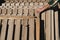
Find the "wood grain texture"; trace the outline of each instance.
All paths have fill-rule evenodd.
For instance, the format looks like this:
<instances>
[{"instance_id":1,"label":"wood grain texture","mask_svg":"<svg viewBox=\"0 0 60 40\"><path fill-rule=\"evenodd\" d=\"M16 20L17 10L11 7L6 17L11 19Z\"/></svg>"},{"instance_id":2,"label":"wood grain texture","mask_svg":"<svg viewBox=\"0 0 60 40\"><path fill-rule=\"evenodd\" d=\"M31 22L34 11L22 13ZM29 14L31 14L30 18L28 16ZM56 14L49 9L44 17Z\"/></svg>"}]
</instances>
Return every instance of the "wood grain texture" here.
<instances>
[{"instance_id":1,"label":"wood grain texture","mask_svg":"<svg viewBox=\"0 0 60 40\"><path fill-rule=\"evenodd\" d=\"M59 26L58 21L58 11L56 11L55 14L55 30L56 40L59 40L59 27L58 24Z\"/></svg>"},{"instance_id":2,"label":"wood grain texture","mask_svg":"<svg viewBox=\"0 0 60 40\"><path fill-rule=\"evenodd\" d=\"M49 20L51 20L50 16L51 18L50 11L49 9L47 12L46 10L46 14L45 25L46 27L45 28L46 40L51 40L50 36L51 38L51 33L50 35L51 31L51 23L50 25L51 21Z\"/></svg>"},{"instance_id":3,"label":"wood grain texture","mask_svg":"<svg viewBox=\"0 0 60 40\"><path fill-rule=\"evenodd\" d=\"M51 34L51 40L54 40L54 14L53 10L49 11L51 12L51 32L52 36Z\"/></svg>"},{"instance_id":4,"label":"wood grain texture","mask_svg":"<svg viewBox=\"0 0 60 40\"><path fill-rule=\"evenodd\" d=\"M22 40L27 40L27 21L29 20L25 19L22 19ZM25 13L21 16L28 16L28 11L27 6L28 5L24 6L23 13Z\"/></svg>"},{"instance_id":5,"label":"wood grain texture","mask_svg":"<svg viewBox=\"0 0 60 40\"><path fill-rule=\"evenodd\" d=\"M15 23L16 26L15 31L15 35L14 40L19 40L20 36L20 32L21 24L21 19L17 20L16 18ZM20 7L18 8L18 12L17 16L22 16L22 7Z\"/></svg>"},{"instance_id":6,"label":"wood grain texture","mask_svg":"<svg viewBox=\"0 0 60 40\"><path fill-rule=\"evenodd\" d=\"M34 19L29 19L29 40L34 40ZM33 3L30 3L29 15L29 16L33 16L34 10L32 9L33 7Z\"/></svg>"},{"instance_id":7,"label":"wood grain texture","mask_svg":"<svg viewBox=\"0 0 60 40\"><path fill-rule=\"evenodd\" d=\"M13 29L14 25L14 19L10 19L8 23L9 25L8 33L7 40L12 40ZM12 14L13 16L17 14L17 10L15 6L13 9L13 13Z\"/></svg>"},{"instance_id":8,"label":"wood grain texture","mask_svg":"<svg viewBox=\"0 0 60 40\"><path fill-rule=\"evenodd\" d=\"M1 40L5 40L5 37L7 25L7 20L5 18L2 22L2 27L1 36ZM2 10L2 14L0 15L5 15L6 13L6 9L4 7Z\"/></svg>"}]
</instances>

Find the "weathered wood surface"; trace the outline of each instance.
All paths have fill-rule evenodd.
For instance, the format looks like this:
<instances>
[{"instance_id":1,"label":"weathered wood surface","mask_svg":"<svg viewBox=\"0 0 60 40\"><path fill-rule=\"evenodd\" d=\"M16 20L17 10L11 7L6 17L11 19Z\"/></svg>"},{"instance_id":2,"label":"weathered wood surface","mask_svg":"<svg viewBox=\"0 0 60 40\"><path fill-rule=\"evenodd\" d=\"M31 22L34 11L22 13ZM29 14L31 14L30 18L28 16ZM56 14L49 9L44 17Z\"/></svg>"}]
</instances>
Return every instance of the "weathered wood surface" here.
<instances>
[{"instance_id":1,"label":"weathered wood surface","mask_svg":"<svg viewBox=\"0 0 60 40\"><path fill-rule=\"evenodd\" d=\"M51 37L50 32L51 32L51 28L50 24L51 26L50 21L50 16L51 18L50 14L50 10L46 11L46 16L45 21L46 19L45 24L46 27L45 28L46 32L45 30L46 34L45 32L46 36L46 40L51 40L50 35Z\"/></svg>"},{"instance_id":2,"label":"weathered wood surface","mask_svg":"<svg viewBox=\"0 0 60 40\"><path fill-rule=\"evenodd\" d=\"M42 36L40 34L41 32L40 32L41 30L40 30L41 29L40 27L41 27L41 23L40 23L42 19L44 21L44 24L43 25L44 25L44 32L45 34L44 34L46 38L45 38L46 40L54 40L54 36L56 36L56 40L59 40L59 34L58 34L58 14L57 14L58 12L55 12L53 10L47 10L47 11L40 14L39 13L36 13L36 8L42 7L44 4L48 4L44 2L44 3L42 1L44 1L44 0L41 1L41 2L37 2L41 0L29 0L29 2L27 2L27 0L24 1L24 2L22 2L23 0L22 1L20 0L19 1L21 1L22 3L18 3L18 2L16 2L14 3L14 2L9 3L8 1L7 3L3 3L2 6L0 6L0 22L2 24L2 30L1 30L1 40L5 40L6 38L7 37L7 40L11 40L14 39L14 40L20 40L21 39L21 40L35 40L36 39L36 40L40 40L41 38L40 37ZM6 29L7 29L7 25L8 25L8 31ZM30 2L30 1L33 1L33 2ZM35 1L37 1L36 3ZM16 28L14 29L14 27ZM22 26L22 29L21 29ZM2 7L4 7L2 8ZM54 14L54 13L56 13ZM40 18L42 18L40 19ZM21 26L21 25L23 25ZM56 27L54 28L54 27ZM13 32L15 32L13 33ZM20 33L20 32L22 32ZM23 33L21 34L21 33ZM54 33L56 33L54 34ZM16 1L16 0L15 1ZM29 2L30 2L30 3ZM34 2L34 3L33 3ZM7 32L6 32L7 31ZM6 33L7 33L7 34ZM7 35L7 36L6 36ZM13 37L14 36L14 37Z\"/></svg>"},{"instance_id":3,"label":"weathered wood surface","mask_svg":"<svg viewBox=\"0 0 60 40\"><path fill-rule=\"evenodd\" d=\"M5 37L7 25L7 20L5 19L3 20L2 21L2 25L1 36L1 40L5 40ZM5 15L6 13L6 9L4 8L1 9L3 10L1 15Z\"/></svg>"},{"instance_id":4,"label":"weathered wood surface","mask_svg":"<svg viewBox=\"0 0 60 40\"><path fill-rule=\"evenodd\" d=\"M55 14L55 30L56 40L59 40L59 29L58 24L59 26L58 21L58 11L56 11Z\"/></svg>"},{"instance_id":5,"label":"weathered wood surface","mask_svg":"<svg viewBox=\"0 0 60 40\"><path fill-rule=\"evenodd\" d=\"M34 19L29 19L29 40L34 40ZM33 16L34 12L33 8L32 10L33 6L33 3L30 3L29 15L29 16Z\"/></svg>"}]
</instances>

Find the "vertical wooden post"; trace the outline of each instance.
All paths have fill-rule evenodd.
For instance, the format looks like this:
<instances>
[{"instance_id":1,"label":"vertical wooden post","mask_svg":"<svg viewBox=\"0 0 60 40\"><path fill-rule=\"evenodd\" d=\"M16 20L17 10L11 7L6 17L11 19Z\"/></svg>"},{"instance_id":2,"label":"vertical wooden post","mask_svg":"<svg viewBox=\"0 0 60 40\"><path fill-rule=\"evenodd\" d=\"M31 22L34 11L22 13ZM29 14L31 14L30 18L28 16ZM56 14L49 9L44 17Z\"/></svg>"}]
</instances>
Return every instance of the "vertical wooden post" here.
<instances>
[{"instance_id":1,"label":"vertical wooden post","mask_svg":"<svg viewBox=\"0 0 60 40\"><path fill-rule=\"evenodd\" d=\"M35 15L38 18L36 19L36 40L40 40L40 14L39 13L36 13L36 9L35 9ZM36 7L36 8L38 8ZM35 4L36 5L36 4ZM38 4L37 5L38 5Z\"/></svg>"},{"instance_id":2,"label":"vertical wooden post","mask_svg":"<svg viewBox=\"0 0 60 40\"><path fill-rule=\"evenodd\" d=\"M8 23L9 25L8 33L7 40L12 40L13 29L14 23L14 19L10 19ZM12 16L15 16L17 13L17 8L15 7L14 6Z\"/></svg>"},{"instance_id":3,"label":"vertical wooden post","mask_svg":"<svg viewBox=\"0 0 60 40\"><path fill-rule=\"evenodd\" d=\"M54 40L54 13L52 9L51 11L51 17L50 15L51 19L50 18L51 25L51 40Z\"/></svg>"},{"instance_id":4,"label":"vertical wooden post","mask_svg":"<svg viewBox=\"0 0 60 40\"><path fill-rule=\"evenodd\" d=\"M23 24L22 29L22 40L27 40L27 26L28 18L27 20L26 18L22 20L22 26ZM28 3L25 3L24 9L23 10L23 14L24 12L23 16L28 16Z\"/></svg>"},{"instance_id":5,"label":"vertical wooden post","mask_svg":"<svg viewBox=\"0 0 60 40\"><path fill-rule=\"evenodd\" d=\"M7 25L7 20L5 19L3 19L2 23L2 27L1 36L1 40L5 40L6 29ZM5 15L6 13L6 9L4 8L2 8L2 11L1 15Z\"/></svg>"},{"instance_id":6,"label":"vertical wooden post","mask_svg":"<svg viewBox=\"0 0 60 40\"><path fill-rule=\"evenodd\" d=\"M34 40L34 19L29 19L29 40ZM29 14L29 16L33 16L34 12L33 7L33 3L30 3Z\"/></svg>"},{"instance_id":7,"label":"vertical wooden post","mask_svg":"<svg viewBox=\"0 0 60 40\"><path fill-rule=\"evenodd\" d=\"M58 21L58 11L56 11L55 14L55 30L56 40L59 40L59 27L58 24L59 26Z\"/></svg>"},{"instance_id":8,"label":"vertical wooden post","mask_svg":"<svg viewBox=\"0 0 60 40\"><path fill-rule=\"evenodd\" d=\"M50 22L51 18L51 17L50 13L51 15L50 10L48 10L47 12L46 10L46 15L45 24L46 28L45 26L46 31L45 29L46 36L46 40L51 40L51 33L50 35L51 31L51 20Z\"/></svg>"},{"instance_id":9,"label":"vertical wooden post","mask_svg":"<svg viewBox=\"0 0 60 40\"><path fill-rule=\"evenodd\" d=\"M15 22L16 27L15 31L15 35L14 40L19 40L20 36L20 31L21 23L21 19L17 19ZM17 17L18 16L22 16L22 6L19 6L18 11Z\"/></svg>"}]
</instances>

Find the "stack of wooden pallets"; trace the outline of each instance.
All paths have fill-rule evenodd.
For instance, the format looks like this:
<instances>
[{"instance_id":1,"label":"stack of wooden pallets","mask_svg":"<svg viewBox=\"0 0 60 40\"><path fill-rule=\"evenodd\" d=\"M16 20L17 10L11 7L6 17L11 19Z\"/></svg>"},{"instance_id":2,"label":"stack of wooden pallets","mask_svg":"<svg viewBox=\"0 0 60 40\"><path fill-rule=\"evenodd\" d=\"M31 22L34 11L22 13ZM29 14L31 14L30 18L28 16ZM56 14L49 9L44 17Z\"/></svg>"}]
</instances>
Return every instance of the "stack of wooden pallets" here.
<instances>
[{"instance_id":1,"label":"stack of wooden pallets","mask_svg":"<svg viewBox=\"0 0 60 40\"><path fill-rule=\"evenodd\" d=\"M7 2L2 4L2 6L0 6L0 24L2 25L0 27L3 27L1 28L0 40L42 40L41 36L42 37L42 35L41 32L43 31L41 29L43 29L41 27L44 27L44 38L43 39L45 38L46 40L55 40L56 39L56 40L59 40L59 32L58 32L58 11L55 12L53 10L48 10L44 12L39 14L39 13L36 13L36 8L42 7L44 4L47 4L46 2L40 2L40 0L30 0L28 1L28 0L24 0L24 1L23 0L18 0L16 2L12 2L15 1L15 0L12 1L12 0L11 0L8 2L8 0L7 1ZM43 26L41 26L42 22L44 23ZM36 3L35 1L37 1ZM41 21L43 21L41 22ZM43 1L44 1L44 0ZM11 1L11 2L10 1ZM32 1L32 2L31 2Z\"/></svg>"}]
</instances>

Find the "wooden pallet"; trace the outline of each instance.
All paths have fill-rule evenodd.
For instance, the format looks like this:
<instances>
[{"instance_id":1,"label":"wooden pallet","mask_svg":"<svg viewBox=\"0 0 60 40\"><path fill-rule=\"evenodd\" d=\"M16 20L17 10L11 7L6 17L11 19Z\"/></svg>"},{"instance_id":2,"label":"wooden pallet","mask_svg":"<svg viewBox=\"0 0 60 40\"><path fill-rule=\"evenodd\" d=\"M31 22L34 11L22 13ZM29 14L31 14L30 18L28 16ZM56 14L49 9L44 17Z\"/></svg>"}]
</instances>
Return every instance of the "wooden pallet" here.
<instances>
[{"instance_id":1,"label":"wooden pallet","mask_svg":"<svg viewBox=\"0 0 60 40\"><path fill-rule=\"evenodd\" d=\"M41 40L42 38L41 37L42 33L41 35L41 30L42 28L40 27L44 27L43 30L44 28L43 32L44 30L45 39L48 40L54 40L54 35L56 37L56 40L59 40L59 36L58 32L59 34L58 30L59 32L58 27L58 11L54 12L53 10L48 10L45 12L38 14L40 13L36 13L36 8L41 7L45 4L47 4L45 1L44 3L40 2L39 3L37 2L33 3L33 2L28 3L30 2L24 2L22 3L3 3L1 7L0 5L0 22L2 25L1 34L0 39L3 40ZM41 21L43 21L44 25L45 26L41 26ZM35 0L33 0L33 1L34 1ZM54 33L55 33L56 34L54 34Z\"/></svg>"}]
</instances>

